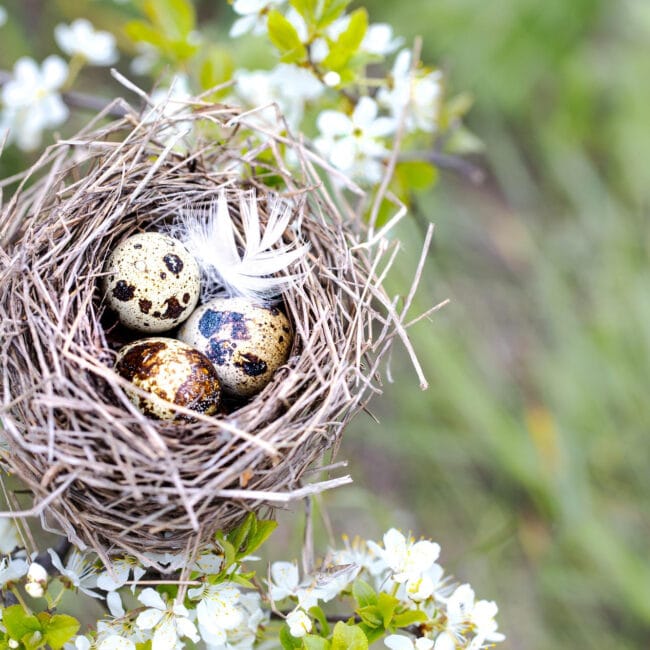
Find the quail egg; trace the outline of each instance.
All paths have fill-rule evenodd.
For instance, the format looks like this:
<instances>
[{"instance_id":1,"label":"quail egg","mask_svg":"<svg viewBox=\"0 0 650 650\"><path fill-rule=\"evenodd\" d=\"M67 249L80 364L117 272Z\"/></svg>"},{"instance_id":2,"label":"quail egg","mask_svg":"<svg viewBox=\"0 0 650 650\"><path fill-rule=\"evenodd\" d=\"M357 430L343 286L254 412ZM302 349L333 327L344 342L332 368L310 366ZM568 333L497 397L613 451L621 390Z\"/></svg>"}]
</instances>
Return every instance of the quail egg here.
<instances>
[{"instance_id":1,"label":"quail egg","mask_svg":"<svg viewBox=\"0 0 650 650\"><path fill-rule=\"evenodd\" d=\"M106 264L105 295L107 303L126 327L143 332L158 333L172 329L188 317L198 302L200 290L200 272L197 262L181 242L161 233L150 232L133 235L118 244L109 257Z\"/></svg>"},{"instance_id":2,"label":"quail egg","mask_svg":"<svg viewBox=\"0 0 650 650\"><path fill-rule=\"evenodd\" d=\"M188 418L177 414L165 401L181 406L206 415L214 415L220 406L221 388L220 383L214 367L204 354L184 343L175 339L159 337L151 337L136 341L125 346L119 351L115 364L115 371L134 385L151 394L145 397L127 388L125 392L138 409L151 418L165 420L183 420Z\"/></svg>"},{"instance_id":3,"label":"quail egg","mask_svg":"<svg viewBox=\"0 0 650 650\"><path fill-rule=\"evenodd\" d=\"M262 390L270 381L275 371L287 361L292 343L292 335L290 321L279 309L254 303L244 297L216 298L197 308L179 330L179 338L204 353L213 363L220 379L224 392L237 397L249 397Z\"/></svg>"}]
</instances>

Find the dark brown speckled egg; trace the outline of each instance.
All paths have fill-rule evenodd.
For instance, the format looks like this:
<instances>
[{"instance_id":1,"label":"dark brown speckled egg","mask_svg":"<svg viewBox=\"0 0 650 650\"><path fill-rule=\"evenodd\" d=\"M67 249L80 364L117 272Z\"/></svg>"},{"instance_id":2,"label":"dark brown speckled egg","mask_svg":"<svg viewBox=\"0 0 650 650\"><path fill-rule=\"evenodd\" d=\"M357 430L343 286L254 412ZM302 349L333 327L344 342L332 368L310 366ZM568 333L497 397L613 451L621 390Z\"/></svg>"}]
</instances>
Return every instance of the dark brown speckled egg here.
<instances>
[{"instance_id":1,"label":"dark brown speckled egg","mask_svg":"<svg viewBox=\"0 0 650 650\"><path fill-rule=\"evenodd\" d=\"M249 397L259 392L270 382L275 371L287 361L293 340L291 326L287 316L277 308L256 304L245 297L214 299L197 308L181 328L178 335L181 340L204 353L213 363L225 393L239 397Z\"/></svg>"},{"instance_id":2,"label":"dark brown speckled egg","mask_svg":"<svg viewBox=\"0 0 650 650\"><path fill-rule=\"evenodd\" d=\"M146 415L154 419L171 420L188 420L183 416L178 416L165 401L181 406L206 415L214 415L220 406L221 390L220 382L212 364L203 353L176 339L157 337L151 337L128 344L119 351L115 366L116 373L151 395L145 397L127 389L124 390L136 407Z\"/></svg>"},{"instance_id":3,"label":"dark brown speckled egg","mask_svg":"<svg viewBox=\"0 0 650 650\"><path fill-rule=\"evenodd\" d=\"M120 321L129 328L143 332L156 333L170 330L189 317L198 302L200 291L200 272L197 262L181 242L161 233L134 234L118 244L108 259L105 268L108 274L104 281L105 298L110 308L115 311Z\"/></svg>"}]
</instances>

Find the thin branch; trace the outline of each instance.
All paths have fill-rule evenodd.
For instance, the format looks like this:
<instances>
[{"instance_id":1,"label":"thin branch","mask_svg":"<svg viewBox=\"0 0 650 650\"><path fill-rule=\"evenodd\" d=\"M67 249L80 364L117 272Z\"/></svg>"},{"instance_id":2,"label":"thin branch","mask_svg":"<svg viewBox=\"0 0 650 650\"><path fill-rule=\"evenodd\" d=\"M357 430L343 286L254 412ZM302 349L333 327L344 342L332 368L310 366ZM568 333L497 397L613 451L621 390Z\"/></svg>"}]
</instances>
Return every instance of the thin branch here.
<instances>
[{"instance_id":1,"label":"thin branch","mask_svg":"<svg viewBox=\"0 0 650 650\"><path fill-rule=\"evenodd\" d=\"M442 153L433 149L431 150L405 152L400 154L398 159L400 162L417 161L424 161L429 162L442 169L446 169L455 172L476 184L480 184L484 182L486 177L486 173L484 169L473 163L461 157Z\"/></svg>"}]
</instances>

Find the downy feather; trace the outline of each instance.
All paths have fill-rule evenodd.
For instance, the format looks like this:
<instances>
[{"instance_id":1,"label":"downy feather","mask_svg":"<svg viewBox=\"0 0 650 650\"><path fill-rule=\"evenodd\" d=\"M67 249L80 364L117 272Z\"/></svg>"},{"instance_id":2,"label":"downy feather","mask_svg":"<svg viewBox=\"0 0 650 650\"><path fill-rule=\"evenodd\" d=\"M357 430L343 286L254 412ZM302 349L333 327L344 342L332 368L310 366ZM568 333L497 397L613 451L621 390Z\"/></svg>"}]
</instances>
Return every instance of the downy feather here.
<instances>
[{"instance_id":1,"label":"downy feather","mask_svg":"<svg viewBox=\"0 0 650 650\"><path fill-rule=\"evenodd\" d=\"M293 217L293 208L287 201L273 195L268 198L269 213L267 223L263 230L259 215L258 200L254 191L241 192L239 205L243 234L239 235L231 217L226 192L222 191L207 207L184 209L169 229L170 234L183 242L196 259L202 272L202 299L205 301L217 296L243 296L255 301L269 302L302 280L305 274L288 272L289 267L305 255L310 245L297 242L285 243L283 237Z\"/></svg>"}]
</instances>

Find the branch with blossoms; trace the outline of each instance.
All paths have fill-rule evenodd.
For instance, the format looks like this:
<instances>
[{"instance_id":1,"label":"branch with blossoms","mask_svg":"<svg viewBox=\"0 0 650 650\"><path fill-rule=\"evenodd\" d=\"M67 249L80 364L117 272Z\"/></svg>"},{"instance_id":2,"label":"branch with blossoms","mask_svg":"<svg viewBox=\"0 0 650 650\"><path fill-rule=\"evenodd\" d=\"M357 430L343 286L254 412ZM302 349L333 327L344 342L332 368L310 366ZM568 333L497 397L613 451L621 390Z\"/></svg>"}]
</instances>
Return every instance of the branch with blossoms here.
<instances>
[{"instance_id":1,"label":"branch with blossoms","mask_svg":"<svg viewBox=\"0 0 650 650\"><path fill-rule=\"evenodd\" d=\"M381 180L389 186L384 188L408 205L414 194L435 184L437 167L448 169L480 182L482 171L459 154L480 150L480 144L463 126L462 117L470 106L466 96L446 97L444 76L440 70L424 66L388 24L370 22L364 7L347 12L349 0L327 0L317 3L306 0L234 0L232 7L236 18L229 32L230 39L266 39L274 65L263 69L245 69L234 57L228 43L216 42L200 30L191 0L162 0L132 3L142 12L140 18L125 20L118 30L126 37L125 52L119 53L115 36L106 30L97 30L84 18L54 27L54 39L68 61L55 54L48 57L40 64L28 57L17 60L11 73L0 74L1 94L0 137L26 151L40 147L45 131L63 127L70 116L70 108L104 109L109 100L72 90L85 66L113 66L126 54L131 56L127 76L148 77L158 88L150 96L153 102L182 102L193 95L252 108L257 121L270 129L279 129L276 111L281 110L287 130L304 135L333 168L366 189L376 188ZM378 206L378 221L388 218L389 204Z\"/></svg>"},{"instance_id":2,"label":"branch with blossoms","mask_svg":"<svg viewBox=\"0 0 650 650\"><path fill-rule=\"evenodd\" d=\"M111 571L107 571L96 556L73 549L65 560L49 548L53 568L49 571L19 548L16 530L6 519L0 525L0 588L3 600L0 648L35 650L41 647L110 650L134 650L150 646L154 650L172 650L189 641L224 650L250 650L270 639L278 639L285 650L364 648L381 638L390 650L442 650L462 648L477 650L504 640L496 624L497 605L491 601L477 600L469 584L456 585L437 562L441 547L429 540L416 541L391 528L380 542L344 538L342 548L330 548L315 572L301 576L296 562L277 561L259 575L249 565L259 560L251 555L267 541L276 524L249 516L242 525L227 535L220 533L193 558L169 554L149 554L148 559L165 570L160 580L148 580L140 562L127 556L115 558ZM59 611L64 593L73 592L78 600L89 598L104 602L109 614L81 634L79 620ZM342 617L330 611L335 603L337 612L345 606L351 614ZM6 604L10 593L17 604Z\"/></svg>"}]
</instances>

